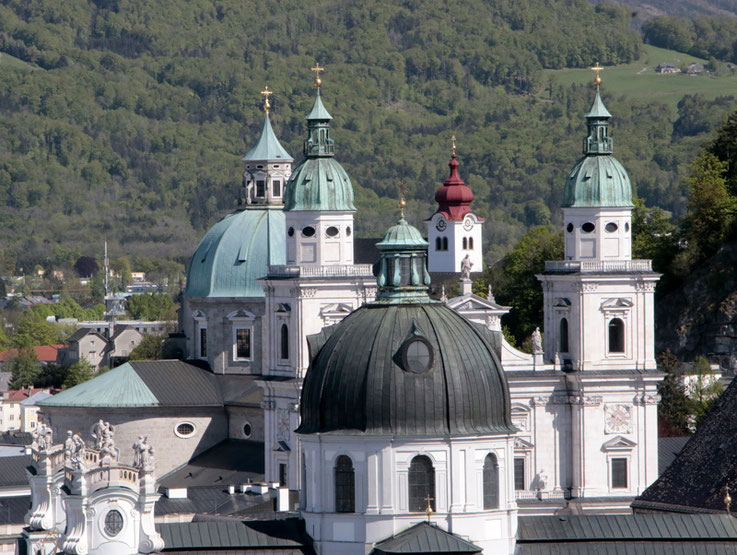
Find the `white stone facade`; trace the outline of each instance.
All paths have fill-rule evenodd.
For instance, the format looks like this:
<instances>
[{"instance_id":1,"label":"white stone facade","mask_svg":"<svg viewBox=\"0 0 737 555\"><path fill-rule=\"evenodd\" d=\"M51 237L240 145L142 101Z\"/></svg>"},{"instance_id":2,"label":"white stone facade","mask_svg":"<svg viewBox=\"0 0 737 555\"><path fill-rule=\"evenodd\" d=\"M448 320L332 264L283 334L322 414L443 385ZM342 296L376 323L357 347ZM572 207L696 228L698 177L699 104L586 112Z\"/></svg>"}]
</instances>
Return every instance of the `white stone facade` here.
<instances>
[{"instance_id":1,"label":"white stone facade","mask_svg":"<svg viewBox=\"0 0 737 555\"><path fill-rule=\"evenodd\" d=\"M353 264L353 238L354 234L353 223L353 212L345 211L287 211L285 215L287 232L286 261L288 265L315 265L319 266L334 265L348 265Z\"/></svg>"},{"instance_id":2,"label":"white stone facade","mask_svg":"<svg viewBox=\"0 0 737 555\"><path fill-rule=\"evenodd\" d=\"M437 212L427 221L428 259L428 271L432 273L461 273L461 261L468 255L473 265L471 269L471 273L483 271L483 256L482 233L483 221L471 212L465 215L462 220L447 220L443 213Z\"/></svg>"},{"instance_id":3,"label":"white stone facade","mask_svg":"<svg viewBox=\"0 0 737 555\"><path fill-rule=\"evenodd\" d=\"M459 536L483 548L485 553L513 553L517 527L517 513L513 487L513 438L505 436L448 437L444 438L378 437L343 434L311 434L301 436L304 453L303 515L307 531L315 541L317 551L322 554L365 554L376 543L428 518L424 510L412 512L409 505L409 469L414 457L424 456L430 459L434 473L435 486L431 496L436 509L429 519L443 529ZM335 462L340 455L351 457L355 479L355 513L336 512ZM497 507L484 509L484 463L488 454L493 454L497 463Z\"/></svg>"},{"instance_id":4,"label":"white stone facade","mask_svg":"<svg viewBox=\"0 0 737 555\"><path fill-rule=\"evenodd\" d=\"M246 200L246 204L279 204L283 202L284 191L292 171L291 161L247 161L244 173L244 183Z\"/></svg>"}]
</instances>

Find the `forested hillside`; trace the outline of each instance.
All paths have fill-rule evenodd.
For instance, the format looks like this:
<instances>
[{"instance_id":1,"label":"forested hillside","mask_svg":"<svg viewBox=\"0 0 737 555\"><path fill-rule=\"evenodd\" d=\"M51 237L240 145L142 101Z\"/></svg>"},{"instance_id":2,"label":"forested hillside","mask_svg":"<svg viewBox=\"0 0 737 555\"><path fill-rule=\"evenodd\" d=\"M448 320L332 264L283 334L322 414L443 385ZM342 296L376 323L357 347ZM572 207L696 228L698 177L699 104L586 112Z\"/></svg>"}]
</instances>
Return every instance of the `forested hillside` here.
<instances>
[{"instance_id":1,"label":"forested hillside","mask_svg":"<svg viewBox=\"0 0 737 555\"><path fill-rule=\"evenodd\" d=\"M240 159L257 138L262 122L259 93L267 83L273 91L273 126L286 148L300 161L305 117L314 95L309 68L317 61L328 69L322 78L325 103L334 117L337 156L353 178L358 200L357 233L377 237L393 218L397 183L405 179L412 221L418 225L431 213L433 192L446 175L450 136L456 134L462 174L477 194L476 210L490 221L486 231L491 258L503 253L533 225L556 222L565 174L579 156L584 129L582 117L591 102L591 88L558 86L542 69L630 62L639 56L641 40L629 27L632 14L625 8L576 0L555 3L544 0L427 0L352 2L338 0L263 2L234 0L6 0L0 8L0 196L1 260L19 267L47 261L57 247L81 247L84 254L99 255L105 237L112 253L187 258L204 230L235 204L242 171ZM713 125L718 125L730 99L687 98L676 114L665 106L606 94L606 81L602 92L614 119L615 154L626 165L641 198L680 215L686 200L679 178Z\"/></svg>"}]
</instances>

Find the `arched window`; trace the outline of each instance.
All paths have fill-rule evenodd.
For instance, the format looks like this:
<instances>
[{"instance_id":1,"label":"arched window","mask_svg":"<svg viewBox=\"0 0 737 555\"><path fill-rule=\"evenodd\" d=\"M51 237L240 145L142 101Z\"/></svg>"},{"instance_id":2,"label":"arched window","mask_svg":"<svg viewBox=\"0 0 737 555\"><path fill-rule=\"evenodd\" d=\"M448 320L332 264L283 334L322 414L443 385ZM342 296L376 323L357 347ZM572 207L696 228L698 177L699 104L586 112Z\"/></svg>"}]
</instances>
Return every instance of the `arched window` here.
<instances>
[{"instance_id":1,"label":"arched window","mask_svg":"<svg viewBox=\"0 0 737 555\"><path fill-rule=\"evenodd\" d=\"M355 512L355 475L353 465L349 456L342 455L337 458L335 468L335 512L344 513L351 513Z\"/></svg>"},{"instance_id":2,"label":"arched window","mask_svg":"<svg viewBox=\"0 0 737 555\"><path fill-rule=\"evenodd\" d=\"M469 237L468 242L468 248L469 250L473 250L474 246L473 237Z\"/></svg>"},{"instance_id":3,"label":"arched window","mask_svg":"<svg viewBox=\"0 0 737 555\"><path fill-rule=\"evenodd\" d=\"M440 237L437 237L436 240L436 251L440 251L442 248L442 241Z\"/></svg>"},{"instance_id":4,"label":"arched window","mask_svg":"<svg viewBox=\"0 0 737 555\"><path fill-rule=\"evenodd\" d=\"M283 361L289 358L289 333L288 326L285 322L281 327L280 350L280 357Z\"/></svg>"},{"instance_id":5,"label":"arched window","mask_svg":"<svg viewBox=\"0 0 737 555\"><path fill-rule=\"evenodd\" d=\"M468 248L468 242L466 237L463 237L462 242L462 248L465 250L469 249Z\"/></svg>"},{"instance_id":6,"label":"arched window","mask_svg":"<svg viewBox=\"0 0 737 555\"><path fill-rule=\"evenodd\" d=\"M609 323L608 329L609 337L609 347L608 351L611 353L625 353L624 323L620 318L614 318Z\"/></svg>"},{"instance_id":7,"label":"arched window","mask_svg":"<svg viewBox=\"0 0 737 555\"><path fill-rule=\"evenodd\" d=\"M443 237L443 250L448 250L448 241L447 237Z\"/></svg>"},{"instance_id":8,"label":"arched window","mask_svg":"<svg viewBox=\"0 0 737 555\"><path fill-rule=\"evenodd\" d=\"M483 509L495 509L499 507L499 485L498 462L495 454L490 453L485 458L483 468Z\"/></svg>"},{"instance_id":9,"label":"arched window","mask_svg":"<svg viewBox=\"0 0 737 555\"><path fill-rule=\"evenodd\" d=\"M562 318L560 321L559 332L559 351L566 354L569 350L568 331L568 322L566 318Z\"/></svg>"},{"instance_id":10,"label":"arched window","mask_svg":"<svg viewBox=\"0 0 737 555\"><path fill-rule=\"evenodd\" d=\"M425 512L428 505L428 500L433 511L435 511L435 478L433 465L428 456L420 455L413 458L410 465L408 474L409 504L409 511L414 512Z\"/></svg>"}]
</instances>

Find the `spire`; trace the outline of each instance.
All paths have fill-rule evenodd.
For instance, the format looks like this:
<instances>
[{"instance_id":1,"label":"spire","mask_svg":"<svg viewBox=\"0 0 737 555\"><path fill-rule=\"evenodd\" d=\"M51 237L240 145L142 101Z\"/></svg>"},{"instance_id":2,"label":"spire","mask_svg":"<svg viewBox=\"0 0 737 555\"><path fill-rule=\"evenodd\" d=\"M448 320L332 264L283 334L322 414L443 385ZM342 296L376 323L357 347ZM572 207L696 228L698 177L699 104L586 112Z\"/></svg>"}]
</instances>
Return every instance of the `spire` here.
<instances>
[{"instance_id":1,"label":"spire","mask_svg":"<svg viewBox=\"0 0 737 555\"><path fill-rule=\"evenodd\" d=\"M439 206L437 211L444 214L447 220L462 220L465 215L471 211L470 204L474 198L473 193L460 177L458 171L459 163L456 156L456 152L455 135L451 139L451 159L449 163L450 173L449 177L444 181L443 186L438 189L435 194L435 199Z\"/></svg>"},{"instance_id":2,"label":"spire","mask_svg":"<svg viewBox=\"0 0 737 555\"><path fill-rule=\"evenodd\" d=\"M380 266L377 278L379 288L377 302L400 303L421 302L430 302L428 291L430 280L426 265L428 244L416 228L408 224L402 213L396 225L390 227L383 239L376 245L380 253ZM404 207L404 198L399 205L402 212Z\"/></svg>"},{"instance_id":3,"label":"spire","mask_svg":"<svg viewBox=\"0 0 737 555\"><path fill-rule=\"evenodd\" d=\"M269 113L271 106L269 98L273 93L267 86L260 94L264 96L264 103L265 119L261 135L255 146L244 156L243 161L271 161L282 160L291 162L293 159L280 143L277 138L270 123Z\"/></svg>"},{"instance_id":4,"label":"spire","mask_svg":"<svg viewBox=\"0 0 737 555\"><path fill-rule=\"evenodd\" d=\"M316 88L316 98L312 109L306 118L308 123L308 137L304 144L304 153L307 158L330 157L334 156L334 147L332 138L330 136L330 127L329 123L332 119L332 117L324 106L321 97L321 86L322 82L319 75L323 68L318 64L310 70L315 71L316 75L314 84Z\"/></svg>"},{"instance_id":5,"label":"spire","mask_svg":"<svg viewBox=\"0 0 737 555\"><path fill-rule=\"evenodd\" d=\"M613 151L613 141L608 135L608 129L609 121L612 117L606 108L601 98L600 93L601 78L599 72L604 69L596 62L595 66L591 67L591 70L596 72L596 76L594 80L594 84L596 91L594 101L589 111L586 115L588 131L588 136L584 139L583 148L584 155L611 154Z\"/></svg>"}]
</instances>

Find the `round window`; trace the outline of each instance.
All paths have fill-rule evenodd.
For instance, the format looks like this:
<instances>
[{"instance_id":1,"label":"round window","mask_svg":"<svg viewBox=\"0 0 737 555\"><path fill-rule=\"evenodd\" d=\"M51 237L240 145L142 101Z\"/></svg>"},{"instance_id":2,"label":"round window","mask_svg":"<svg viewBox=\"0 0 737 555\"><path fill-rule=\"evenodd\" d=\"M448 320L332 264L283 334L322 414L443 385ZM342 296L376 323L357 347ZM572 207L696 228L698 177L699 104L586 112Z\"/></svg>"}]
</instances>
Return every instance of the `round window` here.
<instances>
[{"instance_id":1,"label":"round window","mask_svg":"<svg viewBox=\"0 0 737 555\"><path fill-rule=\"evenodd\" d=\"M351 228L350 226L346 228L346 234L349 238L350 237L352 232L351 233Z\"/></svg>"},{"instance_id":2,"label":"round window","mask_svg":"<svg viewBox=\"0 0 737 555\"><path fill-rule=\"evenodd\" d=\"M433 363L433 354L431 345L424 338L414 338L406 343L403 350L403 361L405 370L414 373L421 374L429 371Z\"/></svg>"},{"instance_id":3,"label":"round window","mask_svg":"<svg viewBox=\"0 0 737 555\"><path fill-rule=\"evenodd\" d=\"M123 525L123 518L121 513L118 510L114 509L108 512L105 517L104 524L104 530L107 535L113 537L117 535L122 531Z\"/></svg>"},{"instance_id":4,"label":"round window","mask_svg":"<svg viewBox=\"0 0 737 555\"><path fill-rule=\"evenodd\" d=\"M618 225L616 223L610 222L606 224L605 229L606 231L611 233L617 231L618 227Z\"/></svg>"},{"instance_id":5,"label":"round window","mask_svg":"<svg viewBox=\"0 0 737 555\"><path fill-rule=\"evenodd\" d=\"M290 227L287 232L289 237L295 236L294 235L294 228L292 227Z\"/></svg>"},{"instance_id":6,"label":"round window","mask_svg":"<svg viewBox=\"0 0 737 555\"><path fill-rule=\"evenodd\" d=\"M630 225L627 221L625 224L625 232L629 232L630 228Z\"/></svg>"},{"instance_id":7,"label":"round window","mask_svg":"<svg viewBox=\"0 0 737 555\"><path fill-rule=\"evenodd\" d=\"M310 237L314 236L315 232L315 231L314 227L310 226L308 226L302 229L302 235L306 237Z\"/></svg>"},{"instance_id":8,"label":"round window","mask_svg":"<svg viewBox=\"0 0 737 555\"><path fill-rule=\"evenodd\" d=\"M193 436L195 432L195 428L193 424L188 422L184 422L176 425L175 431L176 435L182 438L187 438Z\"/></svg>"},{"instance_id":9,"label":"round window","mask_svg":"<svg viewBox=\"0 0 737 555\"><path fill-rule=\"evenodd\" d=\"M326 229L326 235L329 237L334 237L338 236L339 232L338 228L334 226L331 226Z\"/></svg>"},{"instance_id":10,"label":"round window","mask_svg":"<svg viewBox=\"0 0 737 555\"><path fill-rule=\"evenodd\" d=\"M566 228L567 232L571 233L574 229L574 225L572 223L568 223L567 227Z\"/></svg>"},{"instance_id":11,"label":"round window","mask_svg":"<svg viewBox=\"0 0 737 555\"><path fill-rule=\"evenodd\" d=\"M243 433L246 439L250 438L252 433L252 427L250 423L246 422L243 427Z\"/></svg>"},{"instance_id":12,"label":"round window","mask_svg":"<svg viewBox=\"0 0 737 555\"><path fill-rule=\"evenodd\" d=\"M595 224L591 222L585 222L581 227L582 231L586 233L590 233L594 231L595 229Z\"/></svg>"}]
</instances>

